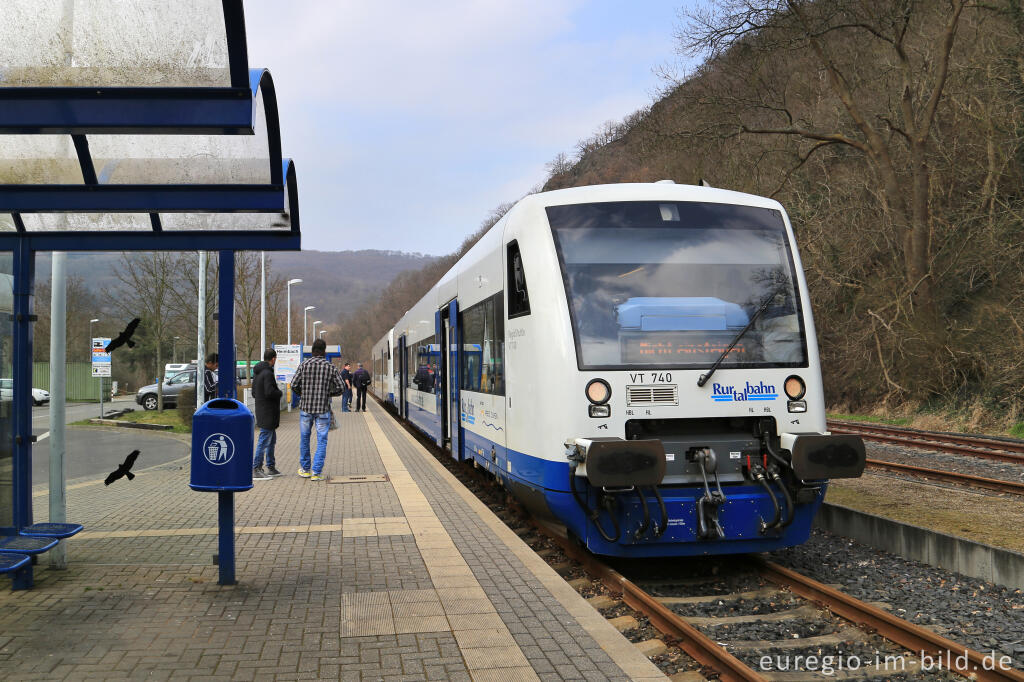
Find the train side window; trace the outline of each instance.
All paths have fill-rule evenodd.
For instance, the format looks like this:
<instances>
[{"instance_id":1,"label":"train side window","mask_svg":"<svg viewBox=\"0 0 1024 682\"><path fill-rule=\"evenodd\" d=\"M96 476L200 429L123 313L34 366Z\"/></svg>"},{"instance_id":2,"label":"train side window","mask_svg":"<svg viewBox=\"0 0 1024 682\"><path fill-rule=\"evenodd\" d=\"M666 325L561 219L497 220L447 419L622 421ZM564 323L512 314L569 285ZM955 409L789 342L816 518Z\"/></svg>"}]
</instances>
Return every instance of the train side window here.
<instances>
[{"instance_id":1,"label":"train side window","mask_svg":"<svg viewBox=\"0 0 1024 682\"><path fill-rule=\"evenodd\" d=\"M526 277L517 241L513 240L507 246L507 270L508 314L509 319L531 314L530 308Z\"/></svg>"}]
</instances>

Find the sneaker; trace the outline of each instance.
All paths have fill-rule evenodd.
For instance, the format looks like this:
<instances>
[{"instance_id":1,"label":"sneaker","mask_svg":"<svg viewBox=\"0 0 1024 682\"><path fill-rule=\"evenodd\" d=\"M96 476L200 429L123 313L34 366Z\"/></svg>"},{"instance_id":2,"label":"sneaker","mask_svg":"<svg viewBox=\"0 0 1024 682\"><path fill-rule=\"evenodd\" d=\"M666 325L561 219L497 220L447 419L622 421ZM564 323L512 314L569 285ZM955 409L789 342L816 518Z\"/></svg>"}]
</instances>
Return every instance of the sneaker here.
<instances>
[{"instance_id":1,"label":"sneaker","mask_svg":"<svg viewBox=\"0 0 1024 682\"><path fill-rule=\"evenodd\" d=\"M309 480L314 481L322 481L327 479L327 477L319 474L314 473L310 476Z\"/></svg>"},{"instance_id":2,"label":"sneaker","mask_svg":"<svg viewBox=\"0 0 1024 682\"><path fill-rule=\"evenodd\" d=\"M262 467L254 467L252 476L253 480L268 480L272 477L266 473Z\"/></svg>"},{"instance_id":3,"label":"sneaker","mask_svg":"<svg viewBox=\"0 0 1024 682\"><path fill-rule=\"evenodd\" d=\"M297 473L300 477L309 478L311 477L311 472L300 468Z\"/></svg>"},{"instance_id":4,"label":"sneaker","mask_svg":"<svg viewBox=\"0 0 1024 682\"><path fill-rule=\"evenodd\" d=\"M267 466L267 474L272 477L282 475L280 471L273 466Z\"/></svg>"}]
</instances>

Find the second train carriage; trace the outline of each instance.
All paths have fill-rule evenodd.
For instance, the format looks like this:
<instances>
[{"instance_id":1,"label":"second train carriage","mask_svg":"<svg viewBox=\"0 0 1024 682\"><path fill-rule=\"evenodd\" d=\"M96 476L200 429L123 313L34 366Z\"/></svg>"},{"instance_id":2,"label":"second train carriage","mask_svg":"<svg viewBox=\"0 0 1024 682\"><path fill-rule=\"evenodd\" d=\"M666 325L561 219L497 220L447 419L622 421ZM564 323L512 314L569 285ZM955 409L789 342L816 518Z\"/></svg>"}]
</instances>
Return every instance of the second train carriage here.
<instances>
[{"instance_id":1,"label":"second train carriage","mask_svg":"<svg viewBox=\"0 0 1024 682\"><path fill-rule=\"evenodd\" d=\"M375 391L405 418L458 460L471 459L495 475L532 511L560 521L594 553L635 557L768 551L805 542L829 478L859 477L866 461L860 438L827 434L819 359L806 283L788 217L780 204L766 198L709 188L658 183L592 186L535 194L520 201L374 346Z\"/></svg>"}]
</instances>

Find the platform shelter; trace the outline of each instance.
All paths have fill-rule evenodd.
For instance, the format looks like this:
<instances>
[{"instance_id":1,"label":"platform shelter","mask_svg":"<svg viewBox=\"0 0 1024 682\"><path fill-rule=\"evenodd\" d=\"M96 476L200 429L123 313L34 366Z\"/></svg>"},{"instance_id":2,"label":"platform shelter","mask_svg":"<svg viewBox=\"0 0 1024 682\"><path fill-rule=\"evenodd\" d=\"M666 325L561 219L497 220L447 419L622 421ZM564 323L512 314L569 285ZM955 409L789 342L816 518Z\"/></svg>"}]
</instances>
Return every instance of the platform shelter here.
<instances>
[{"instance_id":1,"label":"platform shelter","mask_svg":"<svg viewBox=\"0 0 1024 682\"><path fill-rule=\"evenodd\" d=\"M249 67L242 0L193 0L181 3L125 3L118 0L71 0L43 3L33 0L4 0L0 21L0 274L11 282L10 309L0 316L0 374L13 378L12 400L0 402L0 538L14 536L33 523L31 499L31 401L34 258L36 251L218 251L220 259L218 349L223 365L234 365L233 314L234 250L296 250L300 248L298 197L294 163L282 155L276 92L269 70ZM32 586L32 564L15 573L14 589ZM220 396L234 397L233 373L222 372Z\"/></svg>"}]
</instances>

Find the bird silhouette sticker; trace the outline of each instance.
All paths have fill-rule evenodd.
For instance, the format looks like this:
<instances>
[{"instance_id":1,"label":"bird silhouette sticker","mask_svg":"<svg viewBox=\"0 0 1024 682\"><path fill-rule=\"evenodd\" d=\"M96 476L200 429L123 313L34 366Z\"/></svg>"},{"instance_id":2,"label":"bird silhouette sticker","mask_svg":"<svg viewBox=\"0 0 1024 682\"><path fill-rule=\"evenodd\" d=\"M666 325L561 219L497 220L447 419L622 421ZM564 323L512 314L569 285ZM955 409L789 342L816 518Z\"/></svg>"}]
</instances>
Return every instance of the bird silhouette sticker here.
<instances>
[{"instance_id":1,"label":"bird silhouette sticker","mask_svg":"<svg viewBox=\"0 0 1024 682\"><path fill-rule=\"evenodd\" d=\"M129 480L133 480L135 476L130 470L140 454L140 450L134 450L127 456L125 460L115 471L111 472L105 480L105 485L109 486L113 482L121 478L126 476Z\"/></svg>"},{"instance_id":2,"label":"bird silhouette sticker","mask_svg":"<svg viewBox=\"0 0 1024 682\"><path fill-rule=\"evenodd\" d=\"M134 348L135 344L131 338L141 321L140 318L134 318L118 336L109 342L105 349L106 352L109 353L123 345L127 344L129 348Z\"/></svg>"}]
</instances>

